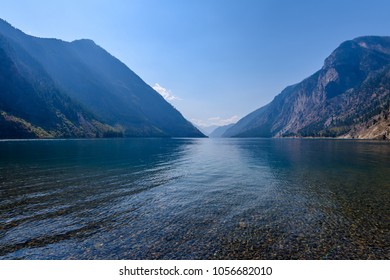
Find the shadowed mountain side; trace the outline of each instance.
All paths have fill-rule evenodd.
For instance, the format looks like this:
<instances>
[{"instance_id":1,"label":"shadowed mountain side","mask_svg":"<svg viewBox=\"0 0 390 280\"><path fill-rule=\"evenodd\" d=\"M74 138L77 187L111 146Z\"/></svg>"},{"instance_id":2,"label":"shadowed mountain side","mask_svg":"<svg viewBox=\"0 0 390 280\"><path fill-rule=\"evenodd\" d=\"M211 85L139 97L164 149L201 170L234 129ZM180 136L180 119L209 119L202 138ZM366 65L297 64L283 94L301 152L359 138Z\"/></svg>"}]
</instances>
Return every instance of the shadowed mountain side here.
<instances>
[{"instance_id":1,"label":"shadowed mountain side","mask_svg":"<svg viewBox=\"0 0 390 280\"><path fill-rule=\"evenodd\" d=\"M55 39L43 39L30 36L13 27L4 21L0 20L0 32L2 43L3 56L7 56L10 63L16 66L17 72L7 73L13 69L9 67L2 67L1 77L5 80L6 75L12 75L31 84L37 83L45 84L44 88L50 88L68 100L67 108L95 120L107 130L126 136L203 137L205 136L182 116L176 109L132 71L127 66L90 40L78 40L70 43ZM28 91L28 95L43 96L48 103L53 103L50 96L36 86L34 91ZM8 101L7 110L1 106L0 109L8 114L18 103ZM91 137L95 134L87 134L69 133L71 137ZM18 90L8 85L7 91L13 93ZM53 117L43 113L42 117L50 121ZM25 121L34 125L34 121L25 116ZM74 122L74 128L80 128L81 123ZM34 114L38 115L33 108L27 108ZM4 100L4 92L0 97ZM21 102L28 104L20 98ZM22 118L20 114L15 116ZM52 136L56 137L62 133Z\"/></svg>"},{"instance_id":2,"label":"shadowed mountain side","mask_svg":"<svg viewBox=\"0 0 390 280\"><path fill-rule=\"evenodd\" d=\"M13 50L9 48L6 41L0 34L0 134L0 138L51 138L58 137L62 138L73 137L95 137L120 136L121 132L108 125L101 123L91 114L86 111L78 104L73 101L56 87L52 81L33 59L27 53L19 52L24 58L23 62L14 56Z\"/></svg>"}]
</instances>

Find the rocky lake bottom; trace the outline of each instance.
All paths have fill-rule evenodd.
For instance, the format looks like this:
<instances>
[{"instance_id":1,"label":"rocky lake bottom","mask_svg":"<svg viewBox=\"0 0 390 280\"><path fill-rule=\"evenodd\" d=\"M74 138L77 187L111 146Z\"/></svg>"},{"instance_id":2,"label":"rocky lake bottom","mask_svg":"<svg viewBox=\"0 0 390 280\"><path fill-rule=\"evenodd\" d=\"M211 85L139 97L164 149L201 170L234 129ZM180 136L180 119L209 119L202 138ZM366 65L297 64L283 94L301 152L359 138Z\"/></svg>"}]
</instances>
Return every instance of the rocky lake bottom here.
<instances>
[{"instance_id":1,"label":"rocky lake bottom","mask_svg":"<svg viewBox=\"0 0 390 280\"><path fill-rule=\"evenodd\" d=\"M390 259L390 146L388 142L368 141L301 139L150 139L137 139L0 141L0 259Z\"/></svg>"}]
</instances>

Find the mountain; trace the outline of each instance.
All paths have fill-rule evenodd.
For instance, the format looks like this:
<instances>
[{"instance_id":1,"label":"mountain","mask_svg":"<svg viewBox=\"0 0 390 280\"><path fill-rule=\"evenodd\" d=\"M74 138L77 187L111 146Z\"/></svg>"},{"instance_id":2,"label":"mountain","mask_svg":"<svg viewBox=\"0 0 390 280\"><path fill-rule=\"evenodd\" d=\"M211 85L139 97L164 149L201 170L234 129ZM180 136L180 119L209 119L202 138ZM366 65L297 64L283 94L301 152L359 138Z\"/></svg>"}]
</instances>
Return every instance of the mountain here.
<instances>
[{"instance_id":1,"label":"mountain","mask_svg":"<svg viewBox=\"0 0 390 280\"><path fill-rule=\"evenodd\" d=\"M1 138L42 137L98 137L117 136L189 137L204 137L204 135L189 122L169 103L124 64L90 40L78 40L71 42L66 42L56 39L44 39L27 35L0 19L0 118Z\"/></svg>"},{"instance_id":2,"label":"mountain","mask_svg":"<svg viewBox=\"0 0 390 280\"><path fill-rule=\"evenodd\" d=\"M241 119L237 124L224 133L223 137L336 137L353 138L386 139L390 138L390 122L388 117L390 113L390 37L368 36L357 38L343 43L326 59L322 68L311 76L299 83L285 88L272 102Z\"/></svg>"},{"instance_id":3,"label":"mountain","mask_svg":"<svg viewBox=\"0 0 390 280\"><path fill-rule=\"evenodd\" d=\"M207 126L195 125L204 135L209 136L209 134L213 132L215 129L219 127L220 126L214 125Z\"/></svg>"},{"instance_id":4,"label":"mountain","mask_svg":"<svg viewBox=\"0 0 390 280\"><path fill-rule=\"evenodd\" d=\"M236 124L227 124L229 125L220 126L214 129L208 136L211 138L218 138L222 137L223 134L229 129L235 125Z\"/></svg>"}]
</instances>

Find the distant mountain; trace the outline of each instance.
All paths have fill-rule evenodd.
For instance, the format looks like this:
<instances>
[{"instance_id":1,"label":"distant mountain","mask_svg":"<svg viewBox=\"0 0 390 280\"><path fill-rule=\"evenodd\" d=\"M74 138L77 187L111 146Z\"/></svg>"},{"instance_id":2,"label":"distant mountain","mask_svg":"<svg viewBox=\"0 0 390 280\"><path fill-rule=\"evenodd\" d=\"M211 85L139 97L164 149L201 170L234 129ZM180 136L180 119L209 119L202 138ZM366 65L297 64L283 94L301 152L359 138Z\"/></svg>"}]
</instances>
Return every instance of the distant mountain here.
<instances>
[{"instance_id":1,"label":"distant mountain","mask_svg":"<svg viewBox=\"0 0 390 280\"><path fill-rule=\"evenodd\" d=\"M390 139L390 37L367 36L344 42L327 58L321 70L299 83L286 88L267 105L251 113L242 119L234 126L224 133L224 137L283 137L287 136L298 137L337 137L379 139Z\"/></svg>"},{"instance_id":2,"label":"distant mountain","mask_svg":"<svg viewBox=\"0 0 390 280\"><path fill-rule=\"evenodd\" d=\"M29 36L0 19L0 138L73 137L146 136L167 137L204 137L204 135L189 122L169 103L124 64L90 40L78 40L70 43L55 39L45 39Z\"/></svg>"},{"instance_id":3,"label":"distant mountain","mask_svg":"<svg viewBox=\"0 0 390 280\"><path fill-rule=\"evenodd\" d=\"M229 129L235 125L236 124L227 124L229 125L220 126L213 130L208 136L211 138L218 138L222 137L225 132Z\"/></svg>"},{"instance_id":4,"label":"distant mountain","mask_svg":"<svg viewBox=\"0 0 390 280\"><path fill-rule=\"evenodd\" d=\"M204 135L209 136L210 132L211 134L215 129L219 127L219 126L216 125L206 126L195 125Z\"/></svg>"}]
</instances>

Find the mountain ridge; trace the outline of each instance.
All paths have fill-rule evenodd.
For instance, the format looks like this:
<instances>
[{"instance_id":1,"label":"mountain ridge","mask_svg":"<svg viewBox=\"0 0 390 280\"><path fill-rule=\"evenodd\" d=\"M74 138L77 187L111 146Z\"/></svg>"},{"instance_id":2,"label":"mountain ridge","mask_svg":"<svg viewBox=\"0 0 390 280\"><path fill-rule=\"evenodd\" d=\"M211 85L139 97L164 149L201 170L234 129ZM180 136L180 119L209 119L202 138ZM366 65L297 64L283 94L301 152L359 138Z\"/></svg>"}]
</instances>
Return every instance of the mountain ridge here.
<instances>
[{"instance_id":1,"label":"mountain ridge","mask_svg":"<svg viewBox=\"0 0 390 280\"><path fill-rule=\"evenodd\" d=\"M361 135L359 131L365 126L371 126L374 118L379 118L379 114L383 114L383 119L388 108L388 103L390 98L388 90L390 84L388 76L390 72L390 37L370 36L363 36L342 43L325 59L323 67L312 75L298 83L287 87L268 104L254 111L243 118L222 136L227 137L324 137L388 139L389 135L388 129L369 134Z\"/></svg>"},{"instance_id":2,"label":"mountain ridge","mask_svg":"<svg viewBox=\"0 0 390 280\"><path fill-rule=\"evenodd\" d=\"M13 73L31 85L27 88L34 88L33 84L45 84L44 88L27 91L26 96L34 95L44 99L50 97L43 92L47 87L59 93L64 100L69 99L67 106L79 112L80 120L74 119L64 119L64 123L71 123L76 128L88 122L88 127L94 127L93 122L98 125L93 129L96 133L54 133L46 132L54 137L61 134L65 137L101 137L105 135L134 137L203 137L205 136L188 121L169 103L121 61L113 56L90 39L81 39L68 42L57 39L35 37L27 35L20 30L13 27L4 20L0 20L0 37L2 42L1 47L5 53L3 58L11 60L18 71ZM17 91L18 84L10 84L3 81L3 91ZM20 109L14 117L34 126L34 122L23 118ZM4 112L3 116L11 114L1 107L5 95L0 94L0 111ZM3 68L2 76L8 75L11 70ZM32 113L34 109L29 107L25 103L25 109ZM54 107L49 110L62 112L60 108ZM47 111L46 117L52 118ZM59 121L58 126L65 125ZM21 95L19 101L23 103ZM3 117L2 124L6 121ZM37 127L44 128L36 124Z\"/></svg>"}]
</instances>

